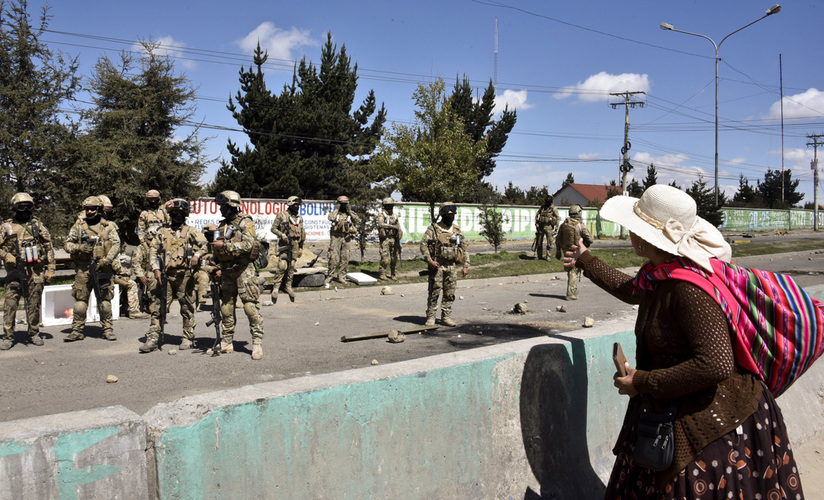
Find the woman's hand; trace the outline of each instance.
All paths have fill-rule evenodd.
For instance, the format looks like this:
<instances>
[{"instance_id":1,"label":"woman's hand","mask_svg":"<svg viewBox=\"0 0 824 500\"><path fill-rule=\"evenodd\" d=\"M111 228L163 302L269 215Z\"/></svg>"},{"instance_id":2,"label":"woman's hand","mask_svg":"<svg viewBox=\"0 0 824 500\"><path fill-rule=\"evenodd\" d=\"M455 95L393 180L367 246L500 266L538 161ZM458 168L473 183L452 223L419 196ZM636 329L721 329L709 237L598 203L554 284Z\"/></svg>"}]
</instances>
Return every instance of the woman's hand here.
<instances>
[{"instance_id":1,"label":"woman's hand","mask_svg":"<svg viewBox=\"0 0 824 500\"><path fill-rule=\"evenodd\" d=\"M580 238L577 245L570 246L570 250L566 251L563 260L563 265L565 269L569 269L574 268L578 258L585 252L588 251L587 247L585 246L582 238Z\"/></svg>"},{"instance_id":2,"label":"woman's hand","mask_svg":"<svg viewBox=\"0 0 824 500\"><path fill-rule=\"evenodd\" d=\"M633 385L633 377L636 370L630 367L628 363L626 363L627 371L627 375L622 377L616 372L613 378L614 380L614 386L618 388L619 395L627 395L631 397L637 396L638 392Z\"/></svg>"}]
</instances>

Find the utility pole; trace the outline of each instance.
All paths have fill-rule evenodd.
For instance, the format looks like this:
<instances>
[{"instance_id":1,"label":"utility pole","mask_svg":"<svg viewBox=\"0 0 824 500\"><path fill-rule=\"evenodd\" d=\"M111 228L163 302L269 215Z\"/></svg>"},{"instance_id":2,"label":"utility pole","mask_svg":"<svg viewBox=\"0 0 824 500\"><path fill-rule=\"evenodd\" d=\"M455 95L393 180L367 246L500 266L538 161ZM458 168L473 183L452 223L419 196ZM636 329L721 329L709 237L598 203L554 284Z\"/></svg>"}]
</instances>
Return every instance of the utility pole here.
<instances>
[{"instance_id":1,"label":"utility pole","mask_svg":"<svg viewBox=\"0 0 824 500\"><path fill-rule=\"evenodd\" d=\"M819 207L818 196L819 172L818 168L817 151L819 145L824 145L824 142L819 142L819 139L824 138L824 134L811 134L807 136L812 142L807 143L808 147L812 146L814 149L814 158L811 162L811 168L814 174L814 231L819 231L818 222Z\"/></svg>"},{"instance_id":2,"label":"utility pole","mask_svg":"<svg viewBox=\"0 0 824 500\"><path fill-rule=\"evenodd\" d=\"M625 109L624 144L621 149L622 157L622 162L618 169L621 174L621 185L622 195L626 194L627 190L627 173L634 170L630 162L628 153L631 148L631 144L628 138L629 128L629 109L638 106L642 108L646 104L642 101L633 101L634 96L638 94L646 94L642 91L626 91L622 93L610 93L611 96L622 97L624 102L609 103L614 110L619 106L623 105ZM625 230L622 225L620 233L620 239L625 239Z\"/></svg>"}]
</instances>

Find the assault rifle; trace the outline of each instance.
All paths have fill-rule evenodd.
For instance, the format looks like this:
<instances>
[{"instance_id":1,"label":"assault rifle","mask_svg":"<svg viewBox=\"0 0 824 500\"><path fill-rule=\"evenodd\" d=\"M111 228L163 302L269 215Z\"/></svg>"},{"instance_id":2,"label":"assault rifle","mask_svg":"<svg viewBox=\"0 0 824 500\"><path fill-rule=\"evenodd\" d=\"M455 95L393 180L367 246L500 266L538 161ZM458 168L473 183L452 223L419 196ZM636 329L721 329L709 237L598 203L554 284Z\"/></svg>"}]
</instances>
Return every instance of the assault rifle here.
<instances>
[{"instance_id":1,"label":"assault rifle","mask_svg":"<svg viewBox=\"0 0 824 500\"><path fill-rule=\"evenodd\" d=\"M101 322L104 318L103 305L103 299L102 288L111 286L109 281L113 275L112 273L104 273L99 271L99 261L93 258L90 262L89 267L89 275L93 290L97 300L97 307Z\"/></svg>"},{"instance_id":2,"label":"assault rifle","mask_svg":"<svg viewBox=\"0 0 824 500\"><path fill-rule=\"evenodd\" d=\"M313 260L309 262L308 266L305 267L314 267L315 264L321 256L326 249L327 248L323 248L319 253L317 256L315 256Z\"/></svg>"},{"instance_id":3,"label":"assault rifle","mask_svg":"<svg viewBox=\"0 0 824 500\"><path fill-rule=\"evenodd\" d=\"M160 301L159 314L160 331L159 334L159 345L163 345L165 340L165 326L167 314L168 284L168 277L166 271L165 250L158 252L157 261L161 277L159 281L156 293Z\"/></svg>"},{"instance_id":4,"label":"assault rifle","mask_svg":"<svg viewBox=\"0 0 824 500\"><path fill-rule=\"evenodd\" d=\"M28 275L24 258L21 254L19 243L17 235L13 235L13 244L16 260L16 269L7 275L5 279L6 286L9 287L10 283L15 282L19 283L17 287L24 300L25 312L28 316L29 306L29 298Z\"/></svg>"},{"instance_id":5,"label":"assault rifle","mask_svg":"<svg viewBox=\"0 0 824 500\"><path fill-rule=\"evenodd\" d=\"M212 278L210 282L210 290L206 293L205 297L211 297L212 301L211 319L206 322L207 327L214 325L216 333L215 342L211 350L213 356L219 356L222 337L221 332L221 324L222 320L220 298L220 285L216 280L216 278Z\"/></svg>"}]
</instances>

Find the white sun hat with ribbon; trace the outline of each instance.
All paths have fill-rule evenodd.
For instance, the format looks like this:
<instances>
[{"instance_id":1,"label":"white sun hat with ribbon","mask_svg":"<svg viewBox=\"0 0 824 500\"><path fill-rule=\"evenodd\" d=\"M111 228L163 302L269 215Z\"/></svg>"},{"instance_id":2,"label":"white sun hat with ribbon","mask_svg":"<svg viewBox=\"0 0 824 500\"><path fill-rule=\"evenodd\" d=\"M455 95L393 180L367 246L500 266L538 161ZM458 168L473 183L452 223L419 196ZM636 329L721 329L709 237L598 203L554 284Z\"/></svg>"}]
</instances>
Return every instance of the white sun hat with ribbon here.
<instances>
[{"instance_id":1,"label":"white sun hat with ribbon","mask_svg":"<svg viewBox=\"0 0 824 500\"><path fill-rule=\"evenodd\" d=\"M689 258L704 269L713 272L708 258L715 257L728 263L731 258L731 249L719 230L707 221L697 215L696 203L690 195L672 186L657 184L648 188L640 198L625 196L615 196L607 200L600 210L601 217L621 225L645 241L668 253Z\"/></svg>"}]
</instances>

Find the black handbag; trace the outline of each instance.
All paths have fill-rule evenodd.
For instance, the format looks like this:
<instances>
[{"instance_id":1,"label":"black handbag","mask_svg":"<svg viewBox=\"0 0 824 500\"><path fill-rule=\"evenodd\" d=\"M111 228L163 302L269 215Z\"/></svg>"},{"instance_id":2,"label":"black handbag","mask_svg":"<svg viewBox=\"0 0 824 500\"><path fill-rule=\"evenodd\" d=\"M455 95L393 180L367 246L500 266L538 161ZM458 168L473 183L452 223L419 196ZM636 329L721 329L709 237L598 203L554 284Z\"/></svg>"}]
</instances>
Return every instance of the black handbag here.
<instances>
[{"instance_id":1,"label":"black handbag","mask_svg":"<svg viewBox=\"0 0 824 500\"><path fill-rule=\"evenodd\" d=\"M637 433L633 455L634 462L645 468L655 471L663 471L669 468L673 462L674 444L674 423L676 412L675 408L671 408L667 413L659 414L651 411L649 404L645 402L642 406L636 427Z\"/></svg>"}]
</instances>

